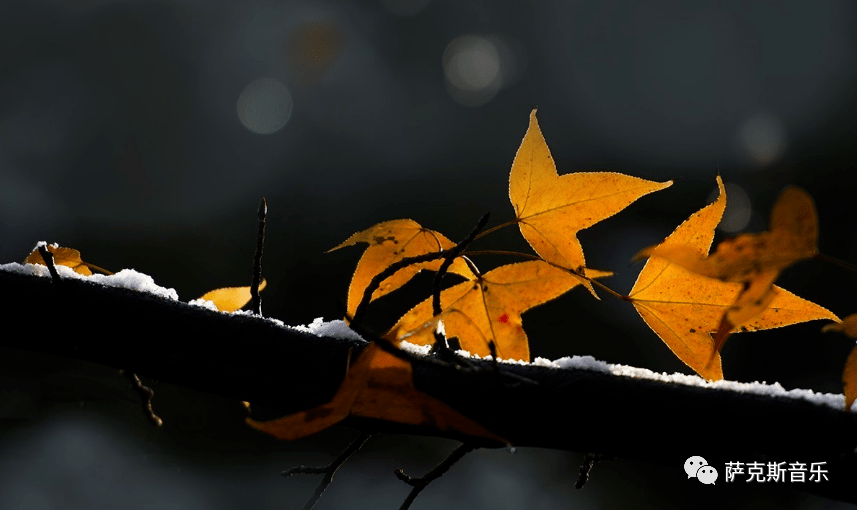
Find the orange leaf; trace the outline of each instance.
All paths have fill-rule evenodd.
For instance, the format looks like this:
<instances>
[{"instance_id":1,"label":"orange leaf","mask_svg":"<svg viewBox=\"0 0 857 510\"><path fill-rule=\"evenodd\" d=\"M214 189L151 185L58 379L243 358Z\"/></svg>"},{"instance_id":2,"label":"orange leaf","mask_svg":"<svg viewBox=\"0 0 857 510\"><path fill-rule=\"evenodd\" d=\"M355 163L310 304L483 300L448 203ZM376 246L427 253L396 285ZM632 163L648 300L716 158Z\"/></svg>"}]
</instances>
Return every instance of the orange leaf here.
<instances>
[{"instance_id":1,"label":"orange leaf","mask_svg":"<svg viewBox=\"0 0 857 510\"><path fill-rule=\"evenodd\" d=\"M74 249L56 246L57 245L46 245L47 250L53 254L54 264L68 266L77 273L88 276L92 273L87 263L83 262L79 251ZM25 263L34 264L46 265L37 248L26 258Z\"/></svg>"},{"instance_id":2,"label":"orange leaf","mask_svg":"<svg viewBox=\"0 0 857 510\"><path fill-rule=\"evenodd\" d=\"M683 362L704 378L711 380L723 379L718 347L709 334L719 330L724 316L740 298L743 284L724 282L689 271L680 264L663 258L653 257L648 260L629 295L635 308L647 324ZM658 246L658 250L689 254L698 260L706 256L714 236L714 229L721 219L726 203L725 189L719 175L717 179L720 195L716 201L691 216ZM766 293L764 299L770 299L766 309L743 324L740 331L752 331L774 328L817 319L837 317L828 310L774 285L771 293Z\"/></svg>"},{"instance_id":3,"label":"orange leaf","mask_svg":"<svg viewBox=\"0 0 857 510\"><path fill-rule=\"evenodd\" d=\"M845 400L845 410L850 411L853 404L857 399L857 347L854 347L847 358L843 372L842 379L844 388ZM852 314L841 321L836 323L827 325L822 328L822 332L837 331L842 332L852 338L857 339L857 314Z\"/></svg>"},{"instance_id":4,"label":"orange leaf","mask_svg":"<svg viewBox=\"0 0 857 510\"><path fill-rule=\"evenodd\" d=\"M415 221L406 219L382 222L352 235L345 241L328 251L332 251L361 242L370 243L358 263L349 287L347 302L347 314L353 316L371 280L390 265L405 258L452 248L455 244L440 233L424 228ZM372 295L373 301L401 287L420 271L424 269L437 271L443 260L439 260L411 265L398 271L392 276L386 279ZM448 272L466 275L471 274L469 269L462 259L455 259Z\"/></svg>"},{"instance_id":5,"label":"orange leaf","mask_svg":"<svg viewBox=\"0 0 857 510\"><path fill-rule=\"evenodd\" d=\"M337 423L348 416L357 416L420 426L439 431L454 431L468 436L485 438L502 443L507 442L437 399L415 389L413 385L413 371L409 363L386 352L373 343L366 347L349 370L342 384L330 403L268 422L259 422L248 418L247 422L254 427L281 439L292 440L312 434Z\"/></svg>"},{"instance_id":6,"label":"orange leaf","mask_svg":"<svg viewBox=\"0 0 857 510\"><path fill-rule=\"evenodd\" d=\"M850 411L853 404L857 399L857 347L853 348L846 361L842 378L844 388L845 400L845 407L846 411Z\"/></svg>"},{"instance_id":7,"label":"orange leaf","mask_svg":"<svg viewBox=\"0 0 857 510\"><path fill-rule=\"evenodd\" d=\"M216 289L208 292L198 299L212 301L220 312L234 312L244 307L252 298L250 285L245 287L231 287ZM266 280L263 279L259 287L260 293L266 286Z\"/></svg>"},{"instance_id":8,"label":"orange leaf","mask_svg":"<svg viewBox=\"0 0 857 510\"><path fill-rule=\"evenodd\" d=\"M695 273L717 279L721 281L743 283L743 289L723 315L715 333L715 350L719 351L731 331L764 311L773 301L773 283L783 269L798 261L814 256L817 252L818 220L811 197L800 188L789 187L780 194L772 210L770 231L757 234L742 234L735 238L722 241L714 254L708 256L691 246L665 243L643 250L635 258L647 256L659 257Z\"/></svg>"},{"instance_id":9,"label":"orange leaf","mask_svg":"<svg viewBox=\"0 0 857 510\"><path fill-rule=\"evenodd\" d=\"M619 212L644 195L669 187L673 181L659 183L617 173L605 172L575 173L559 176L553 159L536 120L536 110L532 110L529 127L515 158L510 175L510 198L516 213L516 220L523 236L534 250L547 262L582 273L586 265L582 248L576 237L577 232ZM582 283L594 294L591 284L582 278Z\"/></svg>"},{"instance_id":10,"label":"orange leaf","mask_svg":"<svg viewBox=\"0 0 857 510\"><path fill-rule=\"evenodd\" d=\"M494 340L499 358L530 360L527 336L523 330L521 314L525 311L560 296L580 283L580 279L568 271L553 266L543 261L530 261L501 266L480 276L471 275L470 279L441 292L441 318L447 337L458 336L462 349L481 356L489 355L488 340ZM425 345L434 343L434 326L431 297L420 303L401 318L385 336L396 341L406 340L412 343ZM612 273L588 270L586 275L592 278L607 276Z\"/></svg>"}]
</instances>

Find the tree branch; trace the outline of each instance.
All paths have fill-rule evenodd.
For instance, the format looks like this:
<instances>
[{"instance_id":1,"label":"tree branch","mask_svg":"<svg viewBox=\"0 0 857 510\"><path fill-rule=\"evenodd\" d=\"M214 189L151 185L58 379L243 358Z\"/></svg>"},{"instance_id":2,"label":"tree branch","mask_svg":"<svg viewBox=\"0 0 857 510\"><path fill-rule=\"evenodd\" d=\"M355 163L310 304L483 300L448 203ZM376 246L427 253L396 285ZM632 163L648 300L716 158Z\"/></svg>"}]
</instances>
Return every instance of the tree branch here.
<instances>
[{"instance_id":1,"label":"tree branch","mask_svg":"<svg viewBox=\"0 0 857 510\"><path fill-rule=\"evenodd\" d=\"M830 481L797 486L827 497L857 502L853 481L857 479L857 415L802 400L718 390L619 376L597 371L500 364L501 369L539 383L512 385L489 370L461 373L438 364L419 364L414 367L415 387L442 400L516 445L571 450L680 466L689 455L702 455L714 467L729 461L827 462ZM328 402L342 380L349 349L365 346L362 341L320 337L281 327L268 320L248 316L223 314L141 293L67 278L62 285L50 285L52 280L0 271L0 284L8 297L2 312L8 332L48 321L56 334L0 334L0 347L63 355L124 369L152 378L278 409L282 415ZM374 420L349 418L345 423L364 431L440 435L435 430ZM445 436L473 443L473 438ZM474 364L490 368L489 361Z\"/></svg>"}]
</instances>

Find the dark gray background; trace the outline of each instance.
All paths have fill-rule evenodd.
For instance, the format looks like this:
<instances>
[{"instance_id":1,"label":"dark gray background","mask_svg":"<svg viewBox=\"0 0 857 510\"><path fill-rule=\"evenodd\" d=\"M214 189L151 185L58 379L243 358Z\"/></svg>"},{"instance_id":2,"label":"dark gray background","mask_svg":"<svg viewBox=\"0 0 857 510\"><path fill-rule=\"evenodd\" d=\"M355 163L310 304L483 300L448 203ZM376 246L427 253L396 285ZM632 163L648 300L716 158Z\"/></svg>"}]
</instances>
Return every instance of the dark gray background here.
<instances>
[{"instance_id":1,"label":"dark gray background","mask_svg":"<svg viewBox=\"0 0 857 510\"><path fill-rule=\"evenodd\" d=\"M628 263L637 250L659 241L712 198L717 167L729 185L731 226L764 231L770 206L785 184L801 185L815 197L820 215L822 252L857 262L854 216L857 55L855 6L849 2L545 2L534 4L465 1L303 2L36 1L0 3L0 262L21 261L39 239L79 248L86 260L110 269L136 268L190 300L215 287L249 284L255 237L255 209L261 195L269 198L265 312L290 324L337 318L360 248L322 254L356 231L387 219L412 218L457 240L488 210L494 225L514 217L508 198L508 172L534 107L561 174L577 170L612 170L676 184L580 234L589 266L618 273L608 284L627 293L641 266ZM239 403L160 384L155 405L167 424L159 431L148 427L124 381L111 369L4 351L4 433L0 440L0 506L11 508L181 508L299 508L317 480L280 479L277 472L296 463L324 462L349 439L350 431L335 429L289 445L271 441L244 427ZM580 453L523 450L474 453L418 498L414 508L512 508L621 507L662 508L690 498L698 506L813 508L820 501L751 484L708 487L687 479L679 465L671 471L625 461L599 464L587 489L573 490ZM576 354L668 372L688 371L625 303L606 297L600 302L578 290L524 316L534 355L552 358ZM763 381L841 393L840 372L851 343L845 337L819 334L820 322L776 331L734 336L723 349L726 378ZM344 470L318 508L396 508L408 490L391 473L399 465L420 473L454 447L450 441L387 437L374 439ZM786 271L779 284L844 316L857 311L854 274L810 260ZM370 322L383 330L426 290L429 279L421 278L390 303L379 303ZM479 247L527 249L514 229L505 229ZM62 334L46 312L42 333ZM206 338L175 338L204 348ZM479 259L480 268L503 261Z\"/></svg>"}]
</instances>

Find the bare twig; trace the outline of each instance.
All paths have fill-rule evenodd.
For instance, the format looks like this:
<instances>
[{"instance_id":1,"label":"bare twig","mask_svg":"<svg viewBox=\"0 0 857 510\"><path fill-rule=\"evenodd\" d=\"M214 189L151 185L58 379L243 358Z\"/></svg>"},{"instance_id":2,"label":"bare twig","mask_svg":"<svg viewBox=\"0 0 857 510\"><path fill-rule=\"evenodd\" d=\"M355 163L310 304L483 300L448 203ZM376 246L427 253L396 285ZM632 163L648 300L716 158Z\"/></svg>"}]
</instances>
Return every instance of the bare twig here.
<instances>
[{"instance_id":1,"label":"bare twig","mask_svg":"<svg viewBox=\"0 0 857 510\"><path fill-rule=\"evenodd\" d=\"M264 196L260 202L258 210L258 221L257 242L254 260L253 274L251 286L252 306L254 314L261 317L261 296L259 290L261 279L261 262L264 245L265 229L267 210L267 203Z\"/></svg>"},{"instance_id":2,"label":"bare twig","mask_svg":"<svg viewBox=\"0 0 857 510\"><path fill-rule=\"evenodd\" d=\"M591 470L596 462L607 459L611 459L612 457L600 454L587 453L585 456L580 468L578 479L575 485L577 489L583 488L589 479Z\"/></svg>"},{"instance_id":3,"label":"bare twig","mask_svg":"<svg viewBox=\"0 0 857 510\"><path fill-rule=\"evenodd\" d=\"M462 443L449 456L422 477L412 477L404 473L402 467L396 470L395 475L402 481L413 487L410 493L400 507L400 510L407 510L423 489L436 479L444 474L456 463L468 453L474 449L474 446Z\"/></svg>"},{"instance_id":4,"label":"bare twig","mask_svg":"<svg viewBox=\"0 0 857 510\"><path fill-rule=\"evenodd\" d=\"M56 284L60 284L61 280L56 268L54 262L53 254L47 249L46 245L42 244L38 246L38 250L42 257L48 269L52 279L52 282Z\"/></svg>"},{"instance_id":5,"label":"bare twig","mask_svg":"<svg viewBox=\"0 0 857 510\"><path fill-rule=\"evenodd\" d=\"M313 508L331 482L335 473L349 457L359 450L368 440L372 434L363 433L358 437L343 450L338 457L329 464L325 466L318 467L312 466L297 466L282 472L281 475L287 477L297 474L323 474L325 475L317 487L313 495L304 505L303 510L309 510Z\"/></svg>"},{"instance_id":6,"label":"bare twig","mask_svg":"<svg viewBox=\"0 0 857 510\"><path fill-rule=\"evenodd\" d=\"M432 314L436 317L442 313L440 298L441 292L441 283L453 261L459 256L474 239L477 234L482 230L490 217L490 213L485 213L479 220L476 225L469 234L445 255L443 262L439 268L433 280L432 305ZM446 338L435 328L433 333L435 338L435 343L432 350L442 358L452 360L453 363L468 367L472 365L455 354L448 343Z\"/></svg>"},{"instance_id":7,"label":"bare twig","mask_svg":"<svg viewBox=\"0 0 857 510\"><path fill-rule=\"evenodd\" d=\"M141 398L142 408L147 417L154 425L159 426L163 425L163 420L154 413L152 405L152 399L154 395L154 391L150 388L142 384L141 380L135 373L124 370L120 370L120 373L124 374L130 381L134 390L139 394Z\"/></svg>"}]
</instances>

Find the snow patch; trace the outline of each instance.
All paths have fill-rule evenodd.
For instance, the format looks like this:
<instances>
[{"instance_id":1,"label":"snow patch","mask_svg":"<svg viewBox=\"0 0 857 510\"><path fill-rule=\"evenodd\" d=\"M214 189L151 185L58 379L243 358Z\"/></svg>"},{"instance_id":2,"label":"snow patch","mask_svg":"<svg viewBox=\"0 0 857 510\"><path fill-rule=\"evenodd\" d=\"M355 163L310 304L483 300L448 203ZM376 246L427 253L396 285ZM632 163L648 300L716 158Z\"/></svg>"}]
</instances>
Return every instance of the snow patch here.
<instances>
[{"instance_id":1,"label":"snow patch","mask_svg":"<svg viewBox=\"0 0 857 510\"><path fill-rule=\"evenodd\" d=\"M113 287L148 293L169 300L178 301L178 295L175 289L158 286L151 276L136 271L132 269L124 269L112 275L93 274L88 276L79 274L69 267L59 264L55 266L60 277L66 279L84 280L109 287ZM41 277L51 277L47 266L39 264L28 264L8 263L0 265L0 270L20 274Z\"/></svg>"},{"instance_id":2,"label":"snow patch","mask_svg":"<svg viewBox=\"0 0 857 510\"><path fill-rule=\"evenodd\" d=\"M334 320L326 323L323 318L315 318L311 324L307 325L289 326L293 329L315 335L349 340L364 340L357 333L350 329L344 321L340 320Z\"/></svg>"}]
</instances>

